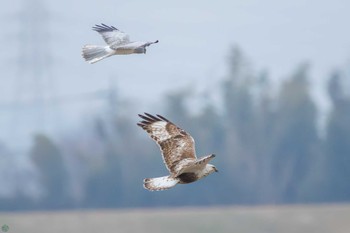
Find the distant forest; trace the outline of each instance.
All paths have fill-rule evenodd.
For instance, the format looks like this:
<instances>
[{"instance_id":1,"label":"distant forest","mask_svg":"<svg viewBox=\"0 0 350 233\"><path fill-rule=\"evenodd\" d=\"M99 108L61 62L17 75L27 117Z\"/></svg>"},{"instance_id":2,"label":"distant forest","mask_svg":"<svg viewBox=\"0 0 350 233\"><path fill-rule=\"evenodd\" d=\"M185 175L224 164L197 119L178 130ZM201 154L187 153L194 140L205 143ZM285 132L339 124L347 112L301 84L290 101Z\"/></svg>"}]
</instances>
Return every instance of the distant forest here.
<instances>
[{"instance_id":1,"label":"distant forest","mask_svg":"<svg viewBox=\"0 0 350 233\"><path fill-rule=\"evenodd\" d=\"M233 48L228 61L228 72L219 83L221 90L221 106L210 99L204 100L199 111L193 111L192 101L195 97L189 88L173 92L164 97L162 114L192 135L196 141L196 149L199 156L215 153L216 157L212 162L220 171L191 185L178 185L171 190L159 192L150 192L142 188L142 178L162 176L167 174L158 148L129 116L127 108L123 108L123 103L117 101L108 109L109 115L96 113L94 120L77 134L73 134L62 140L56 140L42 133L35 135L28 155L33 166L33 175L28 176L28 182L34 182L38 190L36 195L28 195L20 182L15 193L0 196L0 210L28 210L90 208L121 208L200 205L245 205L299 203L350 202L350 103L349 90L345 90L343 81L345 76L341 70L336 70L330 74L326 87L332 106L321 135L317 124L319 117L317 108L310 94L309 67L306 63L298 66L288 79L281 83L277 92L273 92L270 78L267 72L254 73L249 66L249 62L238 48ZM0 157L12 153L5 145L0 144ZM21 177L21 182L26 182L26 178Z\"/></svg>"}]
</instances>

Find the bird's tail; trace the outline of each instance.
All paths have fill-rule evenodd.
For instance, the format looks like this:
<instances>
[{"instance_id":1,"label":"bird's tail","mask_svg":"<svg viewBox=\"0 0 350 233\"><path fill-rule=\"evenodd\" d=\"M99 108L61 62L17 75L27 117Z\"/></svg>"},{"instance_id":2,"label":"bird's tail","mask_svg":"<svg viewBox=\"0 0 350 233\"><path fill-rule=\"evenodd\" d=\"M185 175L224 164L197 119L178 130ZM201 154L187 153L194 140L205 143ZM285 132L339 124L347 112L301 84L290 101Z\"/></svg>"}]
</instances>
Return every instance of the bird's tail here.
<instances>
[{"instance_id":1,"label":"bird's tail","mask_svg":"<svg viewBox=\"0 0 350 233\"><path fill-rule=\"evenodd\" d=\"M82 55L86 61L92 64L101 60L112 55L114 51L107 46L89 45L85 45L82 49Z\"/></svg>"},{"instance_id":2,"label":"bird's tail","mask_svg":"<svg viewBox=\"0 0 350 233\"><path fill-rule=\"evenodd\" d=\"M149 190L152 191L157 191L169 189L175 186L179 181L179 179L170 177L171 176L163 176L165 177L149 178L144 179L144 188Z\"/></svg>"}]
</instances>

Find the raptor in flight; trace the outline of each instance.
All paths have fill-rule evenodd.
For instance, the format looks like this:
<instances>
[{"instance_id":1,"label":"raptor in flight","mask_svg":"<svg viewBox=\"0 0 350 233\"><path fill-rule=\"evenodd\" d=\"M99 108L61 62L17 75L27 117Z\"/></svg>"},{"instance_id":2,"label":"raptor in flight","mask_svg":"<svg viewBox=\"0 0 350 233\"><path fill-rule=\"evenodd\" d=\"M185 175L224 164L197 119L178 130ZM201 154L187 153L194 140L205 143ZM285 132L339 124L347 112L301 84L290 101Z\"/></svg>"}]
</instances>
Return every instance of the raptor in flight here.
<instances>
[{"instance_id":1,"label":"raptor in flight","mask_svg":"<svg viewBox=\"0 0 350 233\"><path fill-rule=\"evenodd\" d=\"M91 64L113 55L126 55L135 53L138 54L146 54L146 47L152 44L158 43L158 40L151 42L133 41L135 42L130 41L129 35L119 30L113 26L108 26L104 24L96 25L92 28L100 34L101 34L103 38L107 45L85 45L82 49L82 55L85 60Z\"/></svg>"}]
</instances>

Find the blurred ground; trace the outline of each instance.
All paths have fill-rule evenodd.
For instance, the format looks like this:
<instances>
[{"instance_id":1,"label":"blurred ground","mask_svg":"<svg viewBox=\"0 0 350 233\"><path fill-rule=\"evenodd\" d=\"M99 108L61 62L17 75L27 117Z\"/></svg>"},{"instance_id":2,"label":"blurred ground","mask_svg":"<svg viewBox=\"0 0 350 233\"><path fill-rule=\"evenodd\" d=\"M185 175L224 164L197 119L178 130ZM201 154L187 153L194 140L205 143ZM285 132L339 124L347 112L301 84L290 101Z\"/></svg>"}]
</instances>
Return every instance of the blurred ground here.
<instances>
[{"instance_id":1,"label":"blurred ground","mask_svg":"<svg viewBox=\"0 0 350 233\"><path fill-rule=\"evenodd\" d=\"M257 232L262 233L266 232L271 233L275 232L292 233L297 232L316 233L350 233L350 204L345 205L304 205L282 206L238 207L192 208L160 209L116 210L84 211L50 212L0 213L0 223L2 227L5 224L9 226L9 232L44 233L60 233L64 232L85 233L100 232L98 233L113 232L150 232L154 233L175 232L202 232L230 232L253 233Z\"/></svg>"}]
</instances>

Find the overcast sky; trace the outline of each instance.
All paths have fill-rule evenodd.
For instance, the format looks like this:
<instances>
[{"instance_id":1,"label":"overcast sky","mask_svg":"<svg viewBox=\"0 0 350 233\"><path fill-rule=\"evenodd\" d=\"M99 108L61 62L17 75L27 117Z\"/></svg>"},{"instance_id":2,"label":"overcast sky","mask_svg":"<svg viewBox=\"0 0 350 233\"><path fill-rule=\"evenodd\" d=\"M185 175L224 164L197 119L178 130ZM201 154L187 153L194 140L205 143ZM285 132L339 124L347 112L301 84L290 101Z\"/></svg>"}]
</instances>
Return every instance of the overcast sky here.
<instances>
[{"instance_id":1,"label":"overcast sky","mask_svg":"<svg viewBox=\"0 0 350 233\"><path fill-rule=\"evenodd\" d=\"M207 1L203 0L183 1L165 1L157 0L139 1L133 0L123 1L101 0L97 1L69 0L51 1L29 0L2 1L0 9L2 50L1 66L0 104L14 101L19 89L30 97L39 91L32 82L24 81L21 87L18 68L21 55L20 44L25 43L34 44L35 40L21 36L24 29L23 12L29 13L42 4L48 15L41 19L48 26L42 30L48 32L49 37L40 39L51 60L49 68L50 81L44 81L42 88L45 96L57 97L62 96L73 96L107 88L112 79L115 82L122 97L129 98L140 107L134 110L138 112L148 111L152 112L161 110L159 98L163 97L166 92L191 85L197 92L209 87L213 87L226 73L226 61L230 47L234 45L239 46L252 62L255 71L266 69L275 81L287 77L301 62L307 61L311 63L312 85L318 88L333 69L349 67L350 51L349 13L350 1L304 0L283 1L273 0L229 0ZM161 42L148 48L146 55L115 56L92 65L85 62L81 56L81 47L85 44L103 44L101 37L90 28L94 25L100 23L112 25L130 34L131 40L157 40ZM79 102L55 109L64 125L73 124L82 115L94 109L94 104L87 102L83 103ZM13 111L2 109L0 120L0 125L8 127L13 120ZM7 141L6 136L2 132L0 140ZM31 58L24 63L32 64Z\"/></svg>"}]
</instances>

